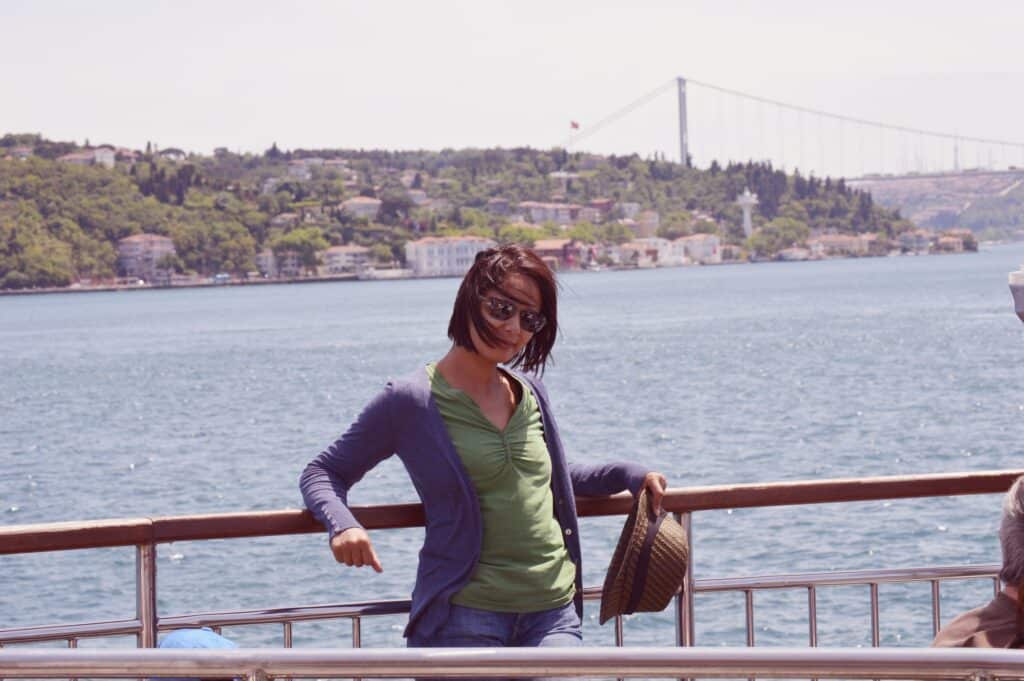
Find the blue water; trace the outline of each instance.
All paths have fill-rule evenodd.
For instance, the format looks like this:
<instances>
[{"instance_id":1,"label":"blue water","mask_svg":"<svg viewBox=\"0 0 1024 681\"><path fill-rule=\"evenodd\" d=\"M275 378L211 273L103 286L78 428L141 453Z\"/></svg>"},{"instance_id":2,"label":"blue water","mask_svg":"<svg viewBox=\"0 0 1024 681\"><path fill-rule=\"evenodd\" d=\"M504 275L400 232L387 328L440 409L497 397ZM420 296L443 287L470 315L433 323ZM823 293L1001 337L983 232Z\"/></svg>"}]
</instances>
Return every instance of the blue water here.
<instances>
[{"instance_id":1,"label":"blue water","mask_svg":"<svg viewBox=\"0 0 1024 681\"><path fill-rule=\"evenodd\" d=\"M1015 244L974 255L892 258L578 274L562 276L562 334L546 377L570 458L582 460L636 459L664 472L674 486L1013 468L1023 467L1024 327L1012 312L1005 275L1024 261L1024 244ZM458 281L449 279L0 298L0 525L300 507L296 481L302 467L340 432L389 376L403 374L445 353L447 319ZM998 496L704 512L693 519L697 578L814 570L997 562ZM324 535L161 545L158 554L161 614L408 596L421 529L374 533L385 574L343 568L332 562ZM124 618L134 614L134 552L129 548L0 557L0 627ZM882 586L882 644L921 645L931 640L928 585ZM822 589L818 606L821 645L870 645L867 589ZM807 643L806 593L795 591L757 595L757 642L768 646ZM709 645L744 643L744 605L739 595L698 596L698 643ZM389 460L356 486L352 501L361 504L415 500L401 465ZM585 582L600 584L622 520L584 520ZM671 645L675 631L669 613L628 619L627 643ZM987 599L992 583L978 581L943 586L943 618ZM348 645L347 622L296 624L295 645ZM363 645L400 645L403 617L366 623ZM279 645L280 627L264 626L225 632L245 645ZM608 644L613 633L596 623L596 604L590 604L584 622L587 643ZM82 642L84 646L134 645L130 638Z\"/></svg>"}]
</instances>

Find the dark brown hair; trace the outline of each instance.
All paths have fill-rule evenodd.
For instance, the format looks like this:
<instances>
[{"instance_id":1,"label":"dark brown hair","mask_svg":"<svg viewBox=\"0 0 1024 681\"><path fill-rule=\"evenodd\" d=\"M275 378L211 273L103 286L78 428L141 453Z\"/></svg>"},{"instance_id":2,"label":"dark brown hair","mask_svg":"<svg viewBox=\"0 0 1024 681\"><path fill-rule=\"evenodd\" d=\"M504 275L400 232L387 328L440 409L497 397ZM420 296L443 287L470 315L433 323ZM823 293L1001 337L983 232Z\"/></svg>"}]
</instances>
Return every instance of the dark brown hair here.
<instances>
[{"instance_id":1,"label":"dark brown hair","mask_svg":"<svg viewBox=\"0 0 1024 681\"><path fill-rule=\"evenodd\" d=\"M474 263L464 277L457 294L448 328L448 336L456 345L477 352L470 335L470 324L474 328L482 341L490 345L500 345L499 339L482 313L482 297L495 290L512 301L525 303L503 289L503 284L509 275L518 274L527 277L535 283L540 293L540 311L547 320L545 325L508 364L512 368L520 367L525 371L542 373L551 353L557 334L557 284L550 268L531 250L514 245L483 250L477 254Z\"/></svg>"}]
</instances>

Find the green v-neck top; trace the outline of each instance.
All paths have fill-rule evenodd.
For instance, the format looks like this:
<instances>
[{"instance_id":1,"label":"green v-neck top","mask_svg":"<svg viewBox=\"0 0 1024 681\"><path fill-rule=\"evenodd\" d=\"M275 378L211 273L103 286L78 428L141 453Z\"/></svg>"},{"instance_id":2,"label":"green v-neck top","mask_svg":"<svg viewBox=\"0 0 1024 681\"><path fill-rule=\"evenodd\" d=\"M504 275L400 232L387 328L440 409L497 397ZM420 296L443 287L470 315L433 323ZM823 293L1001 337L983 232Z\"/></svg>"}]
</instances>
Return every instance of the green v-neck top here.
<instances>
[{"instance_id":1,"label":"green v-neck top","mask_svg":"<svg viewBox=\"0 0 1024 681\"><path fill-rule=\"evenodd\" d=\"M433 395L455 449L477 493L483 524L482 550L469 583L451 597L451 602L458 605L499 612L536 612L563 606L572 601L574 594L575 567L566 549L559 524L555 518L551 488L551 461L544 438L542 419L536 400L527 384L519 382L521 398L505 428L501 431L489 421L471 397L448 384L433 363L427 369Z\"/></svg>"}]
</instances>

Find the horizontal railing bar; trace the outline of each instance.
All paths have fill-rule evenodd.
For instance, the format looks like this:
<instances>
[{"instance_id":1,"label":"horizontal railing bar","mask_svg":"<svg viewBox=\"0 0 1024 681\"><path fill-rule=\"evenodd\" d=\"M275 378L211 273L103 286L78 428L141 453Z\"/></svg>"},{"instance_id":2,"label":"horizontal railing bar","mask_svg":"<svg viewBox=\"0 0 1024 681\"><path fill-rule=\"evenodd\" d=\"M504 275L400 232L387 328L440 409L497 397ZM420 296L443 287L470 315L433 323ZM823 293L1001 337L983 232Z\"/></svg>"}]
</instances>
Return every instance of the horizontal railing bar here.
<instances>
[{"instance_id":1,"label":"horizontal railing bar","mask_svg":"<svg viewBox=\"0 0 1024 681\"><path fill-rule=\"evenodd\" d=\"M570 677L593 676L649 677L875 678L896 679L967 679L985 675L1003 678L1024 678L1024 658L1018 651L974 648L952 649L670 648L599 648L330 649L138 650L56 650L0 651L0 675L7 678L88 676L109 678L170 676L175 677L240 677L256 678L295 676L320 678L444 676L463 677Z\"/></svg>"},{"instance_id":2,"label":"horizontal railing bar","mask_svg":"<svg viewBox=\"0 0 1024 681\"><path fill-rule=\"evenodd\" d=\"M9 554L116 546L130 546L145 543L268 536L322 532L323 528L307 510L288 510L120 520L4 526L0 527L0 554ZM680 513L704 510L962 495L1004 492L1024 470L1009 470L944 474L723 485L673 489L666 494L663 504L667 511ZM353 507L354 516L368 529L415 527L424 525L421 504L389 505ZM633 503L628 493L610 497L576 498L579 516L626 515Z\"/></svg>"},{"instance_id":3,"label":"horizontal railing bar","mask_svg":"<svg viewBox=\"0 0 1024 681\"><path fill-rule=\"evenodd\" d=\"M152 538L152 520L147 518L124 518L106 520L63 522L39 524L0 526L0 554L30 553L31 552L124 546L131 546L150 542Z\"/></svg>"},{"instance_id":4,"label":"horizontal railing bar","mask_svg":"<svg viewBox=\"0 0 1024 681\"><path fill-rule=\"evenodd\" d=\"M402 614L409 613L411 601L407 599L340 604L332 604L237 611L198 613L184 615L160 617L159 629L163 631L201 626L231 626L319 620ZM0 631L0 641L4 638Z\"/></svg>"},{"instance_id":5,"label":"horizontal railing bar","mask_svg":"<svg viewBox=\"0 0 1024 681\"><path fill-rule=\"evenodd\" d=\"M695 591L699 593L854 585L981 578L992 577L999 572L999 564L973 566L947 566L874 570L858 570L695 580ZM410 610L409 599L396 599L334 604L326 604L229 611L202 612L160 617L159 627L162 631L202 626L221 627L405 614ZM22 643L65 639L72 635L80 638L137 634L141 627L138 620L0 629L0 643ZM589 601L600 600L602 587L592 586L584 588L583 599Z\"/></svg>"},{"instance_id":6,"label":"horizontal railing bar","mask_svg":"<svg viewBox=\"0 0 1024 681\"><path fill-rule=\"evenodd\" d=\"M65 640L70 637L79 638L91 638L117 636L137 635L141 631L142 625L138 619L101 622L36 626L22 628L0 629L0 641L5 645L13 643L28 643L55 640Z\"/></svg>"},{"instance_id":7,"label":"horizontal railing bar","mask_svg":"<svg viewBox=\"0 0 1024 681\"><path fill-rule=\"evenodd\" d=\"M747 590L801 588L828 586L863 585L870 583L900 583L937 580L951 580L981 578L989 578L999 573L999 564L972 566L945 566L930 568L900 568L873 570L856 570L710 579L695 579L695 592L714 592Z\"/></svg>"}]
</instances>

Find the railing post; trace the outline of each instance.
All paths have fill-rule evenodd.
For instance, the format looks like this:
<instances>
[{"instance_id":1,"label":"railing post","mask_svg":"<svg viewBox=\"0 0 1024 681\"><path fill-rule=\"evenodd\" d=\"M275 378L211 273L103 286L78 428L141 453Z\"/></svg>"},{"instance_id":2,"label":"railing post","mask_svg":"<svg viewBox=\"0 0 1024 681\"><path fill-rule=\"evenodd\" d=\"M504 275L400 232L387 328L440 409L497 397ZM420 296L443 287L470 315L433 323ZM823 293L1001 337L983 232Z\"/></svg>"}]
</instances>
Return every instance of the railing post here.
<instances>
[{"instance_id":1,"label":"railing post","mask_svg":"<svg viewBox=\"0 0 1024 681\"><path fill-rule=\"evenodd\" d=\"M139 648L156 648L157 628L158 620L156 602L156 545L152 543L137 545L136 564L136 587L137 605L136 616L142 626L137 637Z\"/></svg>"},{"instance_id":2,"label":"railing post","mask_svg":"<svg viewBox=\"0 0 1024 681\"><path fill-rule=\"evenodd\" d=\"M931 580L932 611L932 634L933 638L938 634L941 624L941 605L940 584L939 580Z\"/></svg>"},{"instance_id":3,"label":"railing post","mask_svg":"<svg viewBox=\"0 0 1024 681\"><path fill-rule=\"evenodd\" d=\"M688 564L683 589L676 597L676 638L678 646L689 647L695 645L694 608L694 544L691 512L681 513L675 513L675 519L679 521L686 533L688 545Z\"/></svg>"},{"instance_id":4,"label":"railing post","mask_svg":"<svg viewBox=\"0 0 1024 681\"><path fill-rule=\"evenodd\" d=\"M876 648L880 646L880 627L879 604L879 585L876 583L869 583L870 593L872 647Z\"/></svg>"},{"instance_id":5,"label":"railing post","mask_svg":"<svg viewBox=\"0 0 1024 681\"><path fill-rule=\"evenodd\" d=\"M809 628L809 643L810 647L817 647L818 643L818 632L816 606L816 587L812 584L808 589Z\"/></svg>"}]
</instances>

